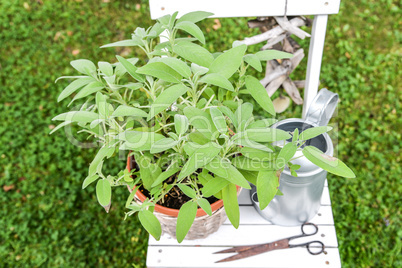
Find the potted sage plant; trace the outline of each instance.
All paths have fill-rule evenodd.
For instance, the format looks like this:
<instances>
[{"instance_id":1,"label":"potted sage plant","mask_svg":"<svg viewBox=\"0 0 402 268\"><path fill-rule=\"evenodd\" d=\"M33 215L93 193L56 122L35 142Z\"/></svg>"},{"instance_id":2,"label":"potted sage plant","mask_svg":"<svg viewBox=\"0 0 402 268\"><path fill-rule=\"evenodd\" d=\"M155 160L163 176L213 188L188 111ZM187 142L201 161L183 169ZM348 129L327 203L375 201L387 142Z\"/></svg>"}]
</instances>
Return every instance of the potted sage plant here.
<instances>
[{"instance_id":1,"label":"potted sage plant","mask_svg":"<svg viewBox=\"0 0 402 268\"><path fill-rule=\"evenodd\" d=\"M111 205L112 189L121 186L131 190L126 203L127 217L137 213L142 226L158 240L164 231L176 237L179 243L185 238L190 239L203 237L217 230L227 216L236 229L239 225L239 208L237 197L240 187L250 189L250 182L258 187L261 208L266 207L271 199L278 193L279 176L285 165L295 169L289 162L295 154L297 146L274 147L271 143L290 139L292 135L282 130L269 127L276 122L273 105L265 89L255 77L245 74L249 67L262 71L261 61L292 57L288 53L272 50L261 51L254 54L246 54L247 45L235 46L221 53L211 53L197 42L205 44L204 32L195 24L213 14L206 12L192 12L177 18L177 13L162 17L149 29L137 28L130 39L109 44L102 47L133 46L139 47L146 54L147 60L141 65L139 59L116 56L117 61L113 63L100 61L97 66L89 60L75 60L70 63L81 75L73 77L61 77L74 79L60 94L58 102L72 95L72 102L81 102L79 109L55 116L52 120L63 121L51 133L69 124L75 124L102 144L89 167L88 174L83 182L82 189L95 184L97 200L108 211ZM101 167L108 158L115 157L122 152L127 153L127 167L123 167L118 174L111 174ZM247 93L265 112L266 118L258 120L253 115L254 105L242 99ZM158 43L160 35L166 38L166 42ZM193 37L178 37L182 33Z\"/></svg>"}]
</instances>

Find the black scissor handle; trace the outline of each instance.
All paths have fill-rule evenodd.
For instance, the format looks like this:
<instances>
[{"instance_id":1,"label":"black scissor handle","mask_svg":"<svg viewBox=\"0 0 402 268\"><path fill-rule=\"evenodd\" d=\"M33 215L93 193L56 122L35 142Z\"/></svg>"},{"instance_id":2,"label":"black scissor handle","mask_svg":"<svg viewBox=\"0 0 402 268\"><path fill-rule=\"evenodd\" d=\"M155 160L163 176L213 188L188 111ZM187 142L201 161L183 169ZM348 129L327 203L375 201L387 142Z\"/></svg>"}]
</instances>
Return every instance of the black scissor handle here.
<instances>
[{"instance_id":1,"label":"black scissor handle","mask_svg":"<svg viewBox=\"0 0 402 268\"><path fill-rule=\"evenodd\" d=\"M310 254L314 255L318 255L324 252L325 251L325 247L323 243L320 241L312 241L308 243L306 243L306 245L307 249ZM313 244L317 244L317 243L321 245L321 249L318 251L311 251L310 245Z\"/></svg>"},{"instance_id":2,"label":"black scissor handle","mask_svg":"<svg viewBox=\"0 0 402 268\"><path fill-rule=\"evenodd\" d=\"M311 236L317 234L318 230L318 226L313 223L308 223L308 222L301 225L301 229L303 236ZM307 226L313 226L314 228L314 232L309 232L304 229Z\"/></svg>"}]
</instances>

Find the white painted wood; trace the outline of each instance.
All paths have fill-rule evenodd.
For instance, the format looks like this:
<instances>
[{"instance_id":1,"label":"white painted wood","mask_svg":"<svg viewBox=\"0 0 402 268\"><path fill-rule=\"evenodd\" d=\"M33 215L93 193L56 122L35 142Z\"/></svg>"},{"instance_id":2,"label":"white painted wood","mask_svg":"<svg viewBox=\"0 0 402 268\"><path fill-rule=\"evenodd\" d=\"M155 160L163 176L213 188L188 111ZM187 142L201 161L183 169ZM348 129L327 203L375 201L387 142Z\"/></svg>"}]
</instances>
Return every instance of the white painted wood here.
<instances>
[{"instance_id":1,"label":"white painted wood","mask_svg":"<svg viewBox=\"0 0 402 268\"><path fill-rule=\"evenodd\" d=\"M244 205L252 205L252 203L250 197L250 190L246 189L242 189L242 190L238 198L239 205L243 206ZM324 187L324 188L321 200L321 204L322 206L326 206L331 205L329 191L328 187Z\"/></svg>"},{"instance_id":2,"label":"white painted wood","mask_svg":"<svg viewBox=\"0 0 402 268\"><path fill-rule=\"evenodd\" d=\"M171 14L179 10L179 16L192 11L206 11L214 13L214 17L245 17L268 16L284 16L285 12L285 6L286 0L250 0L246 1L236 0L207 0L199 1L177 0L150 0L149 3L150 4L151 18L156 19L167 14ZM335 14L339 12L340 0L288 0L287 9L287 16L300 15Z\"/></svg>"},{"instance_id":3,"label":"white painted wood","mask_svg":"<svg viewBox=\"0 0 402 268\"><path fill-rule=\"evenodd\" d=\"M240 224L262 225L271 224L271 223L261 217L258 213L253 206L240 206ZM321 206L317 214L310 222L320 225L333 225L334 223L333 216L331 208L331 206ZM230 221L228 220L227 220L223 223L226 224L231 225Z\"/></svg>"},{"instance_id":4,"label":"white painted wood","mask_svg":"<svg viewBox=\"0 0 402 268\"><path fill-rule=\"evenodd\" d=\"M232 254L212 254L215 252L226 249L225 247L196 247L174 246L151 246L148 248L147 265L148 268L163 267L175 268L182 267L194 267L198 268L217 267L227 268L232 267L247 268L268 267L287 268L291 267L322 268L330 268L341 267L340 256L337 248L330 248L326 249L327 254L312 255L307 252L306 248L295 248L272 251L236 261L220 263L214 263Z\"/></svg>"},{"instance_id":5,"label":"white painted wood","mask_svg":"<svg viewBox=\"0 0 402 268\"><path fill-rule=\"evenodd\" d=\"M306 85L304 93L303 118L305 118L308 109L313 100L316 95L318 90L320 73L323 52L325 39L326 30L328 15L318 15L314 17L312 29L308 59L307 71L306 78Z\"/></svg>"},{"instance_id":6,"label":"white painted wood","mask_svg":"<svg viewBox=\"0 0 402 268\"><path fill-rule=\"evenodd\" d=\"M160 241L156 241L153 237L150 237L149 242L149 246L228 246L238 246L254 244L259 244L272 242L289 237L299 235L301 234L301 226L289 227L285 227L274 225L245 225L243 224L237 229L229 225L225 225L221 226L218 232L212 234L205 239L189 240L185 240L180 244L173 238L166 234L161 237ZM299 244L317 240L323 242L326 247L330 247L337 248L338 244L336 236L335 227L333 226L320 225L318 233L312 236L304 237L293 240L292 239L290 244ZM252 243L250 238L250 237L252 237Z\"/></svg>"}]
</instances>

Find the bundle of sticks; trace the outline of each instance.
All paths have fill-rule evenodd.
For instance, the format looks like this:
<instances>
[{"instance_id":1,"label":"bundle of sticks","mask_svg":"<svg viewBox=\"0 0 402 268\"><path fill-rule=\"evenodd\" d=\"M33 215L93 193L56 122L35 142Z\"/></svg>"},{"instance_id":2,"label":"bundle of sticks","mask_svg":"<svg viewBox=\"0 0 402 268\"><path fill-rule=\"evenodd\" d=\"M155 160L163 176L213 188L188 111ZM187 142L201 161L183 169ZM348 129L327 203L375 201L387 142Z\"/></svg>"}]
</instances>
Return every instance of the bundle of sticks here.
<instances>
[{"instance_id":1,"label":"bundle of sticks","mask_svg":"<svg viewBox=\"0 0 402 268\"><path fill-rule=\"evenodd\" d=\"M242 44L251 45L266 42L261 50L274 49L294 54L293 58L282 60L271 60L267 62L265 76L261 81L264 86L271 97L279 88L283 88L294 102L299 105L303 104L303 100L300 95L298 88L304 88L305 84L305 80L293 81L289 76L292 71L297 67L305 56L304 51L296 41L290 35L294 35L302 39L311 35L299 28L302 26L311 26L312 20L302 17L260 17L256 19L248 21L249 28L259 28L262 33L258 35L250 37L238 42ZM280 98L284 98L281 93ZM278 110L284 110L282 107Z\"/></svg>"}]
</instances>

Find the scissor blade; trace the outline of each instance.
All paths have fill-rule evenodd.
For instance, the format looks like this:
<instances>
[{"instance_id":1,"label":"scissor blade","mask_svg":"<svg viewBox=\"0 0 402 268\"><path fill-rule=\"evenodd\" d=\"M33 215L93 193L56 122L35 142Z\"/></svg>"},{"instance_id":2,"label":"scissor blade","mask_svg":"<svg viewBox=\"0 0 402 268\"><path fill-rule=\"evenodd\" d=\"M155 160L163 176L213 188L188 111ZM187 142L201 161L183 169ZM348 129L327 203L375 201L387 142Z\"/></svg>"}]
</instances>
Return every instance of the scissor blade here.
<instances>
[{"instance_id":1,"label":"scissor blade","mask_svg":"<svg viewBox=\"0 0 402 268\"><path fill-rule=\"evenodd\" d=\"M231 261L237 260L249 257L260 254L262 252L254 251L254 252L250 250L248 251L244 251L235 255L223 259L215 262L216 263L226 262Z\"/></svg>"},{"instance_id":2,"label":"scissor blade","mask_svg":"<svg viewBox=\"0 0 402 268\"><path fill-rule=\"evenodd\" d=\"M217 251L219 252L214 252L213 254L230 253L234 253L238 252L237 253L254 248L260 246L258 245L249 245L247 246L241 246L233 247L225 250Z\"/></svg>"}]
</instances>

